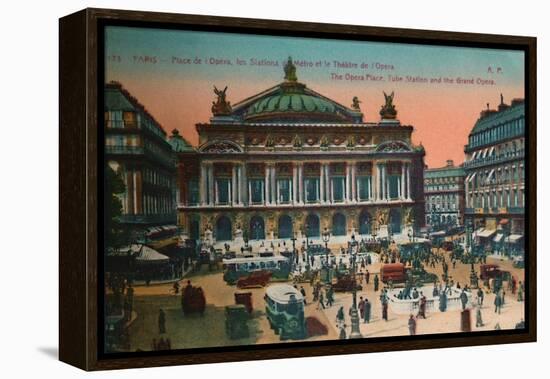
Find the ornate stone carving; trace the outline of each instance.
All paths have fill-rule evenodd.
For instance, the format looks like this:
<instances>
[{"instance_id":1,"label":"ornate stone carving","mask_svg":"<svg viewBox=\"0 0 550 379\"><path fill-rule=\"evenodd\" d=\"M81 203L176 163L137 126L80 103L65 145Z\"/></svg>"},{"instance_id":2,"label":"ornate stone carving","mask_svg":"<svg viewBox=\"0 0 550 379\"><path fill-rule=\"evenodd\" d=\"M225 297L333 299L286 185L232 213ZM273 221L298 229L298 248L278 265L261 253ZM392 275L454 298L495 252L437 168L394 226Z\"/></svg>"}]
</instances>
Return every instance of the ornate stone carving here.
<instances>
[{"instance_id":1,"label":"ornate stone carving","mask_svg":"<svg viewBox=\"0 0 550 379\"><path fill-rule=\"evenodd\" d=\"M302 148L303 144L301 137L297 134L296 134L293 140L293 147L297 149L298 149Z\"/></svg>"},{"instance_id":2,"label":"ornate stone carving","mask_svg":"<svg viewBox=\"0 0 550 379\"><path fill-rule=\"evenodd\" d=\"M329 140L328 139L324 134L321 138L320 142L320 146L323 150L324 149L328 148L329 144Z\"/></svg>"},{"instance_id":3,"label":"ornate stone carving","mask_svg":"<svg viewBox=\"0 0 550 379\"><path fill-rule=\"evenodd\" d=\"M278 143L283 146L287 145L289 142L290 140L291 139L285 136L283 136L279 138Z\"/></svg>"},{"instance_id":4,"label":"ornate stone carving","mask_svg":"<svg viewBox=\"0 0 550 379\"><path fill-rule=\"evenodd\" d=\"M347 141L347 148L351 149L355 147L356 143L355 139L355 135L354 137L353 135L349 137Z\"/></svg>"},{"instance_id":5,"label":"ornate stone carving","mask_svg":"<svg viewBox=\"0 0 550 379\"><path fill-rule=\"evenodd\" d=\"M412 150L409 145L402 141L388 141L382 143L377 146L376 151L379 152L408 152L412 151Z\"/></svg>"},{"instance_id":6,"label":"ornate stone carving","mask_svg":"<svg viewBox=\"0 0 550 379\"><path fill-rule=\"evenodd\" d=\"M404 216L404 224L408 226L414 224L414 209L411 207L409 207L405 209Z\"/></svg>"},{"instance_id":7,"label":"ornate stone carving","mask_svg":"<svg viewBox=\"0 0 550 379\"><path fill-rule=\"evenodd\" d=\"M265 147L269 149L273 149L275 145L275 142L272 136L270 135L268 135L266 139L265 146Z\"/></svg>"},{"instance_id":8,"label":"ornate stone carving","mask_svg":"<svg viewBox=\"0 0 550 379\"><path fill-rule=\"evenodd\" d=\"M218 98L213 103L212 108L212 112L214 116L228 115L231 114L232 110L230 102L226 100L226 96L227 86L222 91L218 90L216 86L214 86L214 92Z\"/></svg>"},{"instance_id":9,"label":"ornate stone carving","mask_svg":"<svg viewBox=\"0 0 550 379\"><path fill-rule=\"evenodd\" d=\"M383 208L378 208L376 212L376 217L378 225L378 226L387 225L388 225L389 219L389 209Z\"/></svg>"},{"instance_id":10,"label":"ornate stone carving","mask_svg":"<svg viewBox=\"0 0 550 379\"><path fill-rule=\"evenodd\" d=\"M214 141L201 149L202 152L215 153L238 153L243 151L238 145L231 142L225 141Z\"/></svg>"},{"instance_id":11,"label":"ornate stone carving","mask_svg":"<svg viewBox=\"0 0 550 379\"><path fill-rule=\"evenodd\" d=\"M308 137L306 141L308 145L312 146L313 145L317 142L317 138L313 137Z\"/></svg>"}]
</instances>

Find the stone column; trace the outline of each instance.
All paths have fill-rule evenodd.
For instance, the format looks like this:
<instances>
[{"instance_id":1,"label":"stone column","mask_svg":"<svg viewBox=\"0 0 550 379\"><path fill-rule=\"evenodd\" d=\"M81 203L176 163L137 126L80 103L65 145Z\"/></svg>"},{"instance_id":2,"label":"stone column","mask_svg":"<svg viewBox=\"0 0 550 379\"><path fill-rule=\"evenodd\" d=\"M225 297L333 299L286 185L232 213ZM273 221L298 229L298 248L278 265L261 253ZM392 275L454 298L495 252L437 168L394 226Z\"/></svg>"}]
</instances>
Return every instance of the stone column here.
<instances>
[{"instance_id":1,"label":"stone column","mask_svg":"<svg viewBox=\"0 0 550 379\"><path fill-rule=\"evenodd\" d=\"M372 163L372 177L371 182L372 200L376 201L377 199L378 201L378 170L379 172L378 166L378 162L374 161Z\"/></svg>"},{"instance_id":2,"label":"stone column","mask_svg":"<svg viewBox=\"0 0 550 379\"><path fill-rule=\"evenodd\" d=\"M238 205L242 205L242 187L243 189L242 180L242 162L241 164L240 162L236 164L237 176L237 181L236 179L237 184L236 188L237 194L237 198L236 202Z\"/></svg>"},{"instance_id":3,"label":"stone column","mask_svg":"<svg viewBox=\"0 0 550 379\"><path fill-rule=\"evenodd\" d=\"M298 201L297 195L298 193L298 169L297 164L293 164L292 173L293 171L292 180L292 204L296 204Z\"/></svg>"},{"instance_id":4,"label":"stone column","mask_svg":"<svg viewBox=\"0 0 550 379\"><path fill-rule=\"evenodd\" d=\"M351 167L349 162L346 162L346 176L344 190L345 191L344 196L344 203L348 203L351 199L351 197L350 178Z\"/></svg>"},{"instance_id":5,"label":"stone column","mask_svg":"<svg viewBox=\"0 0 550 379\"><path fill-rule=\"evenodd\" d=\"M265 192L264 197L264 201L266 205L270 205L271 196L270 191L271 187L270 182L271 175L270 174L270 165L266 163L265 168L265 179L264 188Z\"/></svg>"},{"instance_id":6,"label":"stone column","mask_svg":"<svg viewBox=\"0 0 550 379\"><path fill-rule=\"evenodd\" d=\"M232 176L230 192L231 194L231 203L232 205L236 205L238 201L237 194L238 196L237 175L237 163L233 163L232 170Z\"/></svg>"},{"instance_id":7,"label":"stone column","mask_svg":"<svg viewBox=\"0 0 550 379\"><path fill-rule=\"evenodd\" d=\"M330 173L330 164L326 163L324 167L325 173L325 192L326 202L328 203L332 202L331 182Z\"/></svg>"},{"instance_id":8,"label":"stone column","mask_svg":"<svg viewBox=\"0 0 550 379\"><path fill-rule=\"evenodd\" d=\"M301 163L298 163L298 200L300 204L304 204L304 189L303 170L303 166L304 168L303 162L299 162Z\"/></svg>"},{"instance_id":9,"label":"stone column","mask_svg":"<svg viewBox=\"0 0 550 379\"><path fill-rule=\"evenodd\" d=\"M326 178L325 173L325 163L321 163L320 168L320 179L319 183L320 191L320 201L323 205L325 202L325 187L326 189L325 182Z\"/></svg>"},{"instance_id":10,"label":"stone column","mask_svg":"<svg viewBox=\"0 0 550 379\"><path fill-rule=\"evenodd\" d=\"M351 166L351 201L356 203L357 199L357 192L356 173L357 163L352 161Z\"/></svg>"},{"instance_id":11,"label":"stone column","mask_svg":"<svg viewBox=\"0 0 550 379\"><path fill-rule=\"evenodd\" d=\"M411 189L410 172L410 163L407 163L406 177L407 183L407 199L410 200L411 198Z\"/></svg>"},{"instance_id":12,"label":"stone column","mask_svg":"<svg viewBox=\"0 0 550 379\"><path fill-rule=\"evenodd\" d=\"M406 163L405 162L401 162L401 182L399 188L399 198L401 199L405 199L405 167Z\"/></svg>"},{"instance_id":13,"label":"stone column","mask_svg":"<svg viewBox=\"0 0 550 379\"><path fill-rule=\"evenodd\" d=\"M208 178L209 176L208 185L209 197L208 201L209 205L213 205L214 204L215 192L215 185L214 176L213 163L209 162L208 167Z\"/></svg>"},{"instance_id":14,"label":"stone column","mask_svg":"<svg viewBox=\"0 0 550 379\"><path fill-rule=\"evenodd\" d=\"M246 163L242 162L240 168L240 180L241 184L240 189L241 187L240 194L240 204L243 205L247 202L248 196L248 187L247 168Z\"/></svg>"},{"instance_id":15,"label":"stone column","mask_svg":"<svg viewBox=\"0 0 550 379\"><path fill-rule=\"evenodd\" d=\"M207 193L207 168L205 163L201 161L200 168L200 184L199 188L200 204L202 206L206 205Z\"/></svg>"},{"instance_id":16,"label":"stone column","mask_svg":"<svg viewBox=\"0 0 550 379\"><path fill-rule=\"evenodd\" d=\"M271 175L271 202L272 204L276 204L278 203L277 192L276 168L275 164L272 164L270 169Z\"/></svg>"},{"instance_id":17,"label":"stone column","mask_svg":"<svg viewBox=\"0 0 550 379\"><path fill-rule=\"evenodd\" d=\"M381 200L385 200L386 199L386 195L385 190L386 190L385 181L385 165L386 164L382 163L380 165L380 186Z\"/></svg>"}]
</instances>

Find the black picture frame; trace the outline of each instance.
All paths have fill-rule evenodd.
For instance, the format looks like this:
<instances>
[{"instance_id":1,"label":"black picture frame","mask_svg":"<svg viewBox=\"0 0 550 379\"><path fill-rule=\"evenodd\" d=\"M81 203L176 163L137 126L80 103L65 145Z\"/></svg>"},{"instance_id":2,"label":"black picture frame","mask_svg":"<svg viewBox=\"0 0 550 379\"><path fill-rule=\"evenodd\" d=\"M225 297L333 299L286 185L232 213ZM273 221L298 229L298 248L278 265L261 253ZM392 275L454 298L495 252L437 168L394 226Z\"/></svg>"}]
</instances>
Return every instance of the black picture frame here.
<instances>
[{"instance_id":1,"label":"black picture frame","mask_svg":"<svg viewBox=\"0 0 550 379\"><path fill-rule=\"evenodd\" d=\"M86 370L97 370L266 359L466 346L528 342L535 342L537 337L536 257L536 38L528 37L435 31L236 18L101 9L86 9L60 19L59 87L60 91L60 188L59 315L59 360ZM150 352L107 355L101 353L102 339L102 233L102 168L103 144L102 140L103 98L103 30L106 25L120 25L152 28L185 29L350 40L359 40L520 50L525 52L526 158L526 189L525 230L527 255L525 264L526 286L526 328L518 330L379 338L355 340L199 349L186 351Z\"/></svg>"}]
</instances>

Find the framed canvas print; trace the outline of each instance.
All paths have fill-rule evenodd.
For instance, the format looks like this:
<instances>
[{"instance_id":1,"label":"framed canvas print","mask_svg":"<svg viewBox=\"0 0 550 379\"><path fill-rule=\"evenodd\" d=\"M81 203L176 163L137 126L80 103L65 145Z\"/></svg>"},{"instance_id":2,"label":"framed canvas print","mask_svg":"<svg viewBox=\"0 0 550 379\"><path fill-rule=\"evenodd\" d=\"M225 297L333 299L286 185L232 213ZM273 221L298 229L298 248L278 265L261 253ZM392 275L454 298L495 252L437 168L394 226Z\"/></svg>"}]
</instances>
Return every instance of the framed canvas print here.
<instances>
[{"instance_id":1,"label":"framed canvas print","mask_svg":"<svg viewBox=\"0 0 550 379\"><path fill-rule=\"evenodd\" d=\"M60 360L90 370L524 342L536 341L536 110L536 38L109 10L87 9L60 19Z\"/></svg>"}]
</instances>

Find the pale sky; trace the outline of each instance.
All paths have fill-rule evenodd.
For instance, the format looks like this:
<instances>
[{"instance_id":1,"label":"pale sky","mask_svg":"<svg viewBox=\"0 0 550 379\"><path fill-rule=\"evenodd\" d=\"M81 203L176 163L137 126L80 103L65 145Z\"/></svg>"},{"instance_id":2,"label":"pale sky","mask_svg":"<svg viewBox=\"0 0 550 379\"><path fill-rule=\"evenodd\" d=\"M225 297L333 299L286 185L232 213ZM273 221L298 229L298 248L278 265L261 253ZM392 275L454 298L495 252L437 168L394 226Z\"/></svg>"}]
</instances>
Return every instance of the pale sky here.
<instances>
[{"instance_id":1,"label":"pale sky","mask_svg":"<svg viewBox=\"0 0 550 379\"><path fill-rule=\"evenodd\" d=\"M238 34L121 27L106 28L106 58L105 75L107 81L117 80L147 108L169 133L175 128L195 146L199 140L194 127L197 122L207 122L211 116L210 108L214 99L213 86L228 87L227 98L234 104L283 81L283 64L290 55L296 61L305 61L312 64L297 68L298 80L314 90L349 107L353 97L358 95L366 121L379 121L379 110L384 101L383 92L395 92L394 102L400 122L414 126L413 141L424 145L426 152L426 163L431 167L442 167L449 158L460 164L464 159L463 151L469 133L482 110L488 102L493 109L499 104L501 92L508 104L512 98L524 97L524 57L521 51L455 47L425 46L418 45ZM407 76L428 78L428 83L404 81ZM278 67L251 64L262 60L279 63ZM456 84L457 77L468 79L473 78L475 84ZM335 67L335 62L351 63L355 68ZM452 79L454 83L445 83L431 80L446 77ZM391 81L389 76L404 78L401 82ZM342 80L334 80L334 74L342 75ZM483 84L479 81L493 80L493 84ZM237 59L247 63L239 66ZM382 80L368 80L377 77Z\"/></svg>"}]
</instances>

